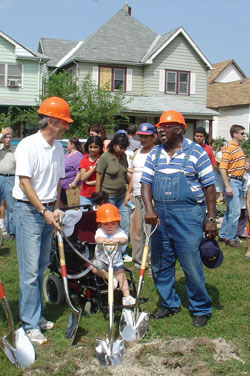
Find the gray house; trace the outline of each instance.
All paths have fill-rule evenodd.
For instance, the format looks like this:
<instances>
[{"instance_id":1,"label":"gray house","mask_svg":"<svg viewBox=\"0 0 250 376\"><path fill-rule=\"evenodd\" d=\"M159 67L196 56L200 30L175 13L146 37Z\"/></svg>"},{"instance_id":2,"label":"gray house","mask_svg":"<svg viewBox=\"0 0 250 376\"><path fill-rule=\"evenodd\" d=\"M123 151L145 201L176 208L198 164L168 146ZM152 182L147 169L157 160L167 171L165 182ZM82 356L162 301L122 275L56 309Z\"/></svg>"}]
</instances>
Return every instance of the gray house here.
<instances>
[{"instance_id":1,"label":"gray house","mask_svg":"<svg viewBox=\"0 0 250 376\"><path fill-rule=\"evenodd\" d=\"M184 29L180 27L163 35L159 35L131 16L131 9L126 3L125 6L108 21L84 41L69 41L44 38L40 39L38 52L48 56L50 60L46 63L44 74L64 69L78 76L80 81L90 72L94 81L100 88L106 88L115 93L120 87L130 100L124 113L130 117L131 123L138 124L145 121L156 123L161 113L169 109L174 109L179 111L184 115L188 125L187 136L192 138L194 126L209 126L211 134L213 116L219 113L206 107L207 83L207 72L213 67Z\"/></svg>"}]
</instances>

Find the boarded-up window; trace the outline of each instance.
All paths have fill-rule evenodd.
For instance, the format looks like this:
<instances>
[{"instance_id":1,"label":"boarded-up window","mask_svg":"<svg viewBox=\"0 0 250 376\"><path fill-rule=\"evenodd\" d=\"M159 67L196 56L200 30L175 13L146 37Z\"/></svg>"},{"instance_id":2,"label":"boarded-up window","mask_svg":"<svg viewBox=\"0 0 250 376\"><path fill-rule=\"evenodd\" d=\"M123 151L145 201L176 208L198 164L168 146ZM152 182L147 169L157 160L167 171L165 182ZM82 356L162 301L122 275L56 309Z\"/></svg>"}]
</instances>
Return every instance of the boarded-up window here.
<instances>
[{"instance_id":1,"label":"boarded-up window","mask_svg":"<svg viewBox=\"0 0 250 376\"><path fill-rule=\"evenodd\" d=\"M99 87L102 89L110 91L116 91L121 90L125 93L126 87L126 68L108 67L100 67L99 70Z\"/></svg>"},{"instance_id":2,"label":"boarded-up window","mask_svg":"<svg viewBox=\"0 0 250 376\"><path fill-rule=\"evenodd\" d=\"M100 67L100 74L99 87L106 90L111 91L112 72L112 68Z\"/></svg>"}]
</instances>

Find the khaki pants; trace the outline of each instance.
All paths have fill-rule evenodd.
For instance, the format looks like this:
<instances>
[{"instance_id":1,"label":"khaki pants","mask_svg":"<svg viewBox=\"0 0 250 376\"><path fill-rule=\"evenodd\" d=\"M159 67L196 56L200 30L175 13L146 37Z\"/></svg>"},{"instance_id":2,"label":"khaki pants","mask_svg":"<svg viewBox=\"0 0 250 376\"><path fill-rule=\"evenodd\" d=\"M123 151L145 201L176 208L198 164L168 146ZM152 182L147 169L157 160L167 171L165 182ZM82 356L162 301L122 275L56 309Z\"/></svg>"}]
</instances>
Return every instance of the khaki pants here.
<instances>
[{"instance_id":1,"label":"khaki pants","mask_svg":"<svg viewBox=\"0 0 250 376\"><path fill-rule=\"evenodd\" d=\"M145 243L146 237L144 231L143 225L144 221L145 209L141 196L133 196L133 201L135 205L135 209L132 212L130 219L130 240L132 248L132 257L135 264L141 264L143 251ZM151 255L149 250L149 253L147 263L149 265L151 265ZM151 225L146 225L146 230L149 235L151 229Z\"/></svg>"}]
</instances>

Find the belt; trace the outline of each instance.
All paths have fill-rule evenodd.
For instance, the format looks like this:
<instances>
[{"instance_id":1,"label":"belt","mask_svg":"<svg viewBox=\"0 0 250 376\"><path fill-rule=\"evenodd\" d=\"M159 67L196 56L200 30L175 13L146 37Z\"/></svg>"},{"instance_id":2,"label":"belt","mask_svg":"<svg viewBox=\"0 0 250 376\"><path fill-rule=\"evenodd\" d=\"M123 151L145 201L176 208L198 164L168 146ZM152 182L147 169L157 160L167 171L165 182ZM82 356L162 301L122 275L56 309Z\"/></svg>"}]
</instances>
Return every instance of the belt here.
<instances>
[{"instance_id":1,"label":"belt","mask_svg":"<svg viewBox=\"0 0 250 376\"><path fill-rule=\"evenodd\" d=\"M8 177L11 176L15 176L15 174L0 174L0 176Z\"/></svg>"},{"instance_id":2,"label":"belt","mask_svg":"<svg viewBox=\"0 0 250 376\"><path fill-rule=\"evenodd\" d=\"M242 181L243 179L243 177L236 176L228 175L230 179L233 179Z\"/></svg>"},{"instance_id":3,"label":"belt","mask_svg":"<svg viewBox=\"0 0 250 376\"><path fill-rule=\"evenodd\" d=\"M54 201L52 202L46 203L42 203L42 205L46 207L50 207L54 206L55 202ZM17 199L18 202L21 202L32 205L31 202L23 200Z\"/></svg>"}]
</instances>

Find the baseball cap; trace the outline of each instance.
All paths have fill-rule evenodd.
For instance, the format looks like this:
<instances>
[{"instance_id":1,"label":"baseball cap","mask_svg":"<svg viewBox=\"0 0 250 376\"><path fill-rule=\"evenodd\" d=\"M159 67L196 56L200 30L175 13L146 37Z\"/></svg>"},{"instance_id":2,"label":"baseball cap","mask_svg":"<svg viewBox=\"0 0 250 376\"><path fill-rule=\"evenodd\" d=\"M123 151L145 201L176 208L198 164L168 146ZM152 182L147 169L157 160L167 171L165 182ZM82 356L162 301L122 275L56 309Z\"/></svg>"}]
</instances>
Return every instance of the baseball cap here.
<instances>
[{"instance_id":1,"label":"baseball cap","mask_svg":"<svg viewBox=\"0 0 250 376\"><path fill-rule=\"evenodd\" d=\"M82 215L82 211L80 210L67 210L65 213L65 215L62 221L63 226L63 230L65 234L67 237L72 235L74 231L74 227L77 222L81 219Z\"/></svg>"},{"instance_id":2,"label":"baseball cap","mask_svg":"<svg viewBox=\"0 0 250 376\"><path fill-rule=\"evenodd\" d=\"M209 238L205 237L207 238L203 238L200 244L200 251L201 259L204 265L209 268L213 269L219 267L223 261L223 254L219 246L217 241L213 238Z\"/></svg>"},{"instance_id":3,"label":"baseball cap","mask_svg":"<svg viewBox=\"0 0 250 376\"><path fill-rule=\"evenodd\" d=\"M127 135L127 132L124 130L122 129L120 129L116 131L115 134L115 135L119 134L123 134Z\"/></svg>"},{"instance_id":4,"label":"baseball cap","mask_svg":"<svg viewBox=\"0 0 250 376\"><path fill-rule=\"evenodd\" d=\"M137 132L136 133L140 135L140 134L143 135L151 135L155 134L155 129L154 125L153 125L149 123L141 123L139 126L139 128Z\"/></svg>"}]
</instances>

